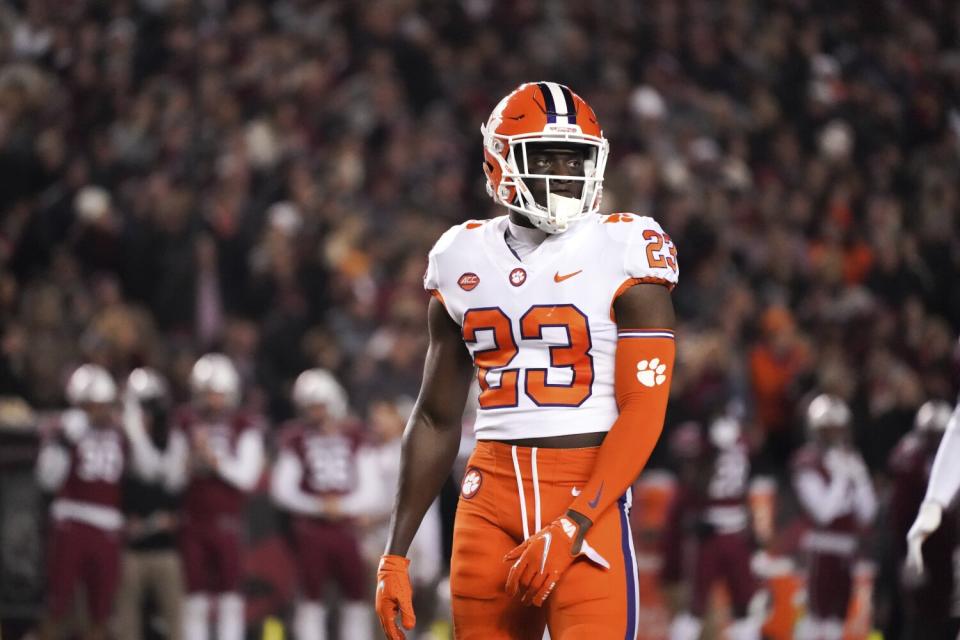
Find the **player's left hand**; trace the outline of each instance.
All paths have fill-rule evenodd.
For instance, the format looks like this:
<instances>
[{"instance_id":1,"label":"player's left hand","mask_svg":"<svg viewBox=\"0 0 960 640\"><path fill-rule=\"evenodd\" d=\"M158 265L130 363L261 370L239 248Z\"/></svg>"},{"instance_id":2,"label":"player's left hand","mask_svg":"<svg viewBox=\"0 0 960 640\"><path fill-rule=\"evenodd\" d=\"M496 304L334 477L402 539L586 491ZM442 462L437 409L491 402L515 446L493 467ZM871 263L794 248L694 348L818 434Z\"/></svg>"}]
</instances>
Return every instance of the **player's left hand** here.
<instances>
[{"instance_id":1,"label":"player's left hand","mask_svg":"<svg viewBox=\"0 0 960 640\"><path fill-rule=\"evenodd\" d=\"M380 560L377 576L377 585L375 599L375 609L387 640L403 640L404 634L395 620L399 613L403 629L412 630L415 626L416 620L413 608L412 597L413 592L408 573L409 559L394 555L383 555Z\"/></svg>"},{"instance_id":2,"label":"player's left hand","mask_svg":"<svg viewBox=\"0 0 960 640\"><path fill-rule=\"evenodd\" d=\"M565 515L552 522L507 554L503 560L514 563L507 576L506 592L513 597L518 597L524 605L541 606L550 594L565 571L578 557L583 556L605 569L610 569L610 564L585 541L577 523Z\"/></svg>"}]
</instances>

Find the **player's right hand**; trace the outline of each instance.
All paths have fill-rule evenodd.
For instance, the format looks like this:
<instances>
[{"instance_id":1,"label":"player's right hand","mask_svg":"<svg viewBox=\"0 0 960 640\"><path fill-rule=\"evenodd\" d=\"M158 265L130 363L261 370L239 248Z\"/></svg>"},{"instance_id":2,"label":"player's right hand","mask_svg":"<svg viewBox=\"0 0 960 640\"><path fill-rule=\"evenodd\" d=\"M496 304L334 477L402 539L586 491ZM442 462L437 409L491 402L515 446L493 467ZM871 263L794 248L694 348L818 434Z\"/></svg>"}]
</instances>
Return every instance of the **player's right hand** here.
<instances>
[{"instance_id":1,"label":"player's right hand","mask_svg":"<svg viewBox=\"0 0 960 640\"><path fill-rule=\"evenodd\" d=\"M922 552L922 546L925 540L939 528L942 518L942 507L937 503L930 501L924 501L921 505L917 516L907 535L907 549L906 570L918 577L923 575L924 567Z\"/></svg>"},{"instance_id":2,"label":"player's right hand","mask_svg":"<svg viewBox=\"0 0 960 640\"><path fill-rule=\"evenodd\" d=\"M403 628L413 630L416 621L412 601L412 588L408 574L409 558L393 555L382 555L378 568L375 606L376 612L384 631L385 637L389 640L402 640L405 636L397 623L396 618L399 612Z\"/></svg>"}]
</instances>

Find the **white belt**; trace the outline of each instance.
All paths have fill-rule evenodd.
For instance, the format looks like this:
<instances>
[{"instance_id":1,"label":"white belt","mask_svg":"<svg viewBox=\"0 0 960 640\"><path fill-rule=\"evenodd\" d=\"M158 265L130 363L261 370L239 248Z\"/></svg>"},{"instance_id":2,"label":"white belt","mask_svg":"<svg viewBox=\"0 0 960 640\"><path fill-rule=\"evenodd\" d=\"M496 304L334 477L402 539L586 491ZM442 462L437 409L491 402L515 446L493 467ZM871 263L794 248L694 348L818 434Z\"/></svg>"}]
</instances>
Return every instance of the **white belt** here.
<instances>
[{"instance_id":1,"label":"white belt","mask_svg":"<svg viewBox=\"0 0 960 640\"><path fill-rule=\"evenodd\" d=\"M739 532L746 528L748 521L747 513L745 507L739 505L735 506L725 506L711 507L707 509L704 518L705 521L716 529L718 533L725 534Z\"/></svg>"},{"instance_id":2,"label":"white belt","mask_svg":"<svg viewBox=\"0 0 960 640\"><path fill-rule=\"evenodd\" d=\"M804 548L809 551L845 556L849 556L853 554L856 549L857 543L857 538L854 534L822 531L810 531L805 535L802 543Z\"/></svg>"},{"instance_id":3,"label":"white belt","mask_svg":"<svg viewBox=\"0 0 960 640\"><path fill-rule=\"evenodd\" d=\"M101 529L109 531L116 531L123 526L124 518L120 511L114 508L96 504L65 499L56 499L51 506L51 513L54 520L68 520L80 522Z\"/></svg>"}]
</instances>

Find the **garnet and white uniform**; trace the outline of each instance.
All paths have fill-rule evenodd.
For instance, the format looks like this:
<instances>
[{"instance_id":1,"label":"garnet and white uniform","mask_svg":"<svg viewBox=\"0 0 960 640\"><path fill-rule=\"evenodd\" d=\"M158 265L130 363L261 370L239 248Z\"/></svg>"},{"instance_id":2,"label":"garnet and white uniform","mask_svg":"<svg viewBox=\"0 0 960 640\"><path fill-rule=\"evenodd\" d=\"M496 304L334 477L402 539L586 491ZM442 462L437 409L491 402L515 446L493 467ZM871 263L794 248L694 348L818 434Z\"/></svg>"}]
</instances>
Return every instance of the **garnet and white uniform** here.
<instances>
[{"instance_id":1,"label":"garnet and white uniform","mask_svg":"<svg viewBox=\"0 0 960 640\"><path fill-rule=\"evenodd\" d=\"M341 499L347 497L361 484L364 474L358 467L359 435L354 433L326 433L299 421L293 421L283 427L277 462L274 469L272 491L275 501L292 515L293 542L303 591L308 600L322 600L327 581L333 579L348 600L362 600L366 594L358 537L354 523L349 519L334 520L323 517L323 501L330 498ZM370 496L371 503L377 499Z\"/></svg>"},{"instance_id":2,"label":"garnet and white uniform","mask_svg":"<svg viewBox=\"0 0 960 640\"><path fill-rule=\"evenodd\" d=\"M103 624L110 614L119 579L121 536L124 521L121 509L121 479L130 468L146 476L149 464L137 440L132 441L118 424L91 426L84 412L74 409L65 412L42 446L36 469L38 484L56 495L51 505L52 528L49 547L48 570L49 608L54 619L60 619L68 610L78 582L85 584L91 620L96 624Z\"/></svg>"},{"instance_id":3,"label":"garnet and white uniform","mask_svg":"<svg viewBox=\"0 0 960 640\"><path fill-rule=\"evenodd\" d=\"M823 637L833 637L842 630L842 625L847 613L851 592L853 562L857 553L861 530L872 522L877 509L876 499L869 474L858 452L842 447L824 448L810 443L796 453L792 462L793 484L800 503L810 523L810 527L801 542L808 559L807 570L808 609L810 616L822 625L820 633Z\"/></svg>"},{"instance_id":4,"label":"garnet and white uniform","mask_svg":"<svg viewBox=\"0 0 960 640\"><path fill-rule=\"evenodd\" d=\"M675 285L678 271L673 243L653 219L629 214L593 215L574 224L564 233L548 236L522 257L511 247L507 216L461 224L444 233L431 252L424 283L462 329L462 337L476 364L480 391L475 427L478 444L467 466L456 518L451 574L454 615L458 637L484 637L494 619L518 637L538 637L548 619L553 633L582 624L615 637L634 637L637 623L637 576L628 518L630 492L599 517L589 531L588 541L610 564L609 571L587 561L573 563L541 609L524 607L503 591L509 567L502 557L533 533L563 514L592 474L597 449L545 449L511 446L496 441L609 431L619 414L614 392L617 341L656 332L619 332L612 313L613 300L632 285L645 282ZM665 377L658 361L638 361L637 377L648 387L663 383Z\"/></svg>"},{"instance_id":5,"label":"garnet and white uniform","mask_svg":"<svg viewBox=\"0 0 960 640\"><path fill-rule=\"evenodd\" d=\"M931 637L944 637L932 630L947 626L950 618L958 615L958 589L955 560L960 534L957 509L953 508L944 511L942 525L923 543L924 577L921 583L903 587L902 594L907 614L912 624L902 635L912 638ZM929 481L931 468L940 442L939 434L934 434L914 431L905 435L890 454L889 465L892 481L892 489L889 508L894 546L894 569L899 571L906 556L906 534L917 514ZM900 591L892 597L899 599Z\"/></svg>"},{"instance_id":6,"label":"garnet and white uniform","mask_svg":"<svg viewBox=\"0 0 960 640\"><path fill-rule=\"evenodd\" d=\"M292 421L281 430L280 448L272 476L271 491L275 502L283 509L291 513L292 545L299 573L302 598L297 607L295 626L297 637L306 640L318 640L325 637L327 609L324 603L327 583L332 579L338 585L343 598L340 610L340 637L362 639L370 637L370 609L365 600L364 573L358 532L351 516L367 515L375 510L379 499L375 458L360 449L361 439L356 431L325 431L301 421ZM337 519L325 517L324 508L331 503L335 504Z\"/></svg>"},{"instance_id":7,"label":"garnet and white uniform","mask_svg":"<svg viewBox=\"0 0 960 640\"><path fill-rule=\"evenodd\" d=\"M191 407L184 407L176 416L171 437L178 440L177 449L186 450L184 443L205 442L217 460L217 470L199 463L196 458L179 462L182 478L175 484L185 484L182 524L179 544L184 563L187 587L189 593L222 593L239 591L243 537L243 516L248 494L255 487L263 467L263 419L240 412L229 412L218 418L206 418Z\"/></svg>"},{"instance_id":8,"label":"garnet and white uniform","mask_svg":"<svg viewBox=\"0 0 960 640\"><path fill-rule=\"evenodd\" d=\"M744 618L756 587L750 566L752 543L749 529L748 484L750 467L746 443L739 440L721 448L706 442L704 451L685 463L695 466L703 479L701 483L680 486L671 510L664 538L665 552L664 577L667 581L683 580L693 586L690 613L698 620L705 618L713 585L721 582L727 587L736 618ZM692 547L691 557L684 557L688 547Z\"/></svg>"}]
</instances>

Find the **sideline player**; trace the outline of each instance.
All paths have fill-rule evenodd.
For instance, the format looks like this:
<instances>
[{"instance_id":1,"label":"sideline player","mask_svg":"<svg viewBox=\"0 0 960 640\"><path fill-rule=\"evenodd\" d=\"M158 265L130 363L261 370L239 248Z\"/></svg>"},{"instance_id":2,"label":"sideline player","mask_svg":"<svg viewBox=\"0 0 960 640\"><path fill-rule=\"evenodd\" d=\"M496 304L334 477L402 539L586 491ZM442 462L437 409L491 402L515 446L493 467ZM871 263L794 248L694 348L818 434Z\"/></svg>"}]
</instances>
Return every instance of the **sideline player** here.
<instances>
[{"instance_id":1,"label":"sideline player","mask_svg":"<svg viewBox=\"0 0 960 640\"><path fill-rule=\"evenodd\" d=\"M726 632L730 640L756 640L760 638L764 615L761 599L754 600L758 588L751 569L752 541L748 500L750 469L749 454L739 421L729 416L720 416L712 421L705 437L699 423L689 423L676 431L671 441L671 448L680 465L680 484L670 515L664 537L664 578L670 582L684 582L693 586L689 608L672 620L670 640L695 640L701 636L712 590L717 582L724 584L730 597L734 620ZM692 562L684 563L683 557L689 542L693 542Z\"/></svg>"},{"instance_id":2,"label":"sideline player","mask_svg":"<svg viewBox=\"0 0 960 640\"><path fill-rule=\"evenodd\" d=\"M859 544L859 531L872 522L877 510L877 502L870 476L861 456L852 446L850 430L851 414L846 404L835 396L824 394L813 399L806 411L810 442L796 453L793 460L793 484L801 506L813 525L801 542L807 554L807 594L808 616L798 627L796 637L802 640L840 640L843 636L843 627L852 593L852 571Z\"/></svg>"},{"instance_id":3,"label":"sideline player","mask_svg":"<svg viewBox=\"0 0 960 640\"><path fill-rule=\"evenodd\" d=\"M922 577L908 571L904 573L899 589L892 594L891 601L897 622L902 618L903 627L892 629L891 636L905 640L936 639L956 639L960 623L957 619L956 603L957 583L954 555L958 545L957 510L950 508L942 526L924 543L924 572ZM913 430L902 438L891 454L889 464L892 481L889 512L890 522L895 538L892 552L892 567L895 576L903 565L907 550L906 536L923 500L934 458L952 413L950 404L941 400L930 400L922 405L916 414Z\"/></svg>"},{"instance_id":4,"label":"sideline player","mask_svg":"<svg viewBox=\"0 0 960 640\"><path fill-rule=\"evenodd\" d=\"M339 637L360 640L371 637L372 621L364 582L357 527L349 516L373 510L377 502L376 467L358 465L359 434L345 425L348 409L346 392L330 372L323 369L311 369L300 374L294 384L292 395L300 416L282 427L278 457L272 473L271 490L274 501L292 516L293 550L300 575L301 599L297 606L294 624L297 640L321 640L326 638L327 609L324 603L327 583L332 578L337 584L344 600L340 613Z\"/></svg>"},{"instance_id":5,"label":"sideline player","mask_svg":"<svg viewBox=\"0 0 960 640\"><path fill-rule=\"evenodd\" d=\"M428 310L429 344L420 394L404 434L401 477L386 549L379 566L376 599L378 615L389 639L403 637L396 618L409 630L415 622L405 555L421 520L452 468L461 437L461 418L474 366L481 391L475 427L478 442L465 471L455 525L450 581L455 632L457 639L537 638L546 626L555 640L578 638L635 638L637 625L637 576L629 526L630 490L661 433L674 361L672 287L677 281L676 249L655 220L631 214L598 215L608 144L589 105L563 85L542 82L524 84L501 100L482 129L488 192L509 214L485 221L470 221L447 230L430 253L424 286L433 294Z\"/></svg>"},{"instance_id":6,"label":"sideline player","mask_svg":"<svg viewBox=\"0 0 960 640\"><path fill-rule=\"evenodd\" d=\"M190 640L208 639L211 596L216 595L217 640L239 640L245 637L244 604L241 593L241 563L244 529L243 516L247 494L255 488L264 465L263 424L261 417L250 415L238 409L241 391L239 376L229 357L211 352L198 359L191 372L190 383L193 401L178 411L171 436L177 440L170 444L181 454L176 457L171 485L175 488L185 486L179 543L188 594L184 608L184 637Z\"/></svg>"},{"instance_id":7,"label":"sideline player","mask_svg":"<svg viewBox=\"0 0 960 640\"><path fill-rule=\"evenodd\" d=\"M73 408L65 411L41 448L36 467L37 482L42 489L55 494L50 510L52 522L48 563L48 614L40 634L43 639L57 637L79 582L85 585L90 622L85 638L108 638L107 623L120 580L121 536L124 520L121 510L121 483L124 473L131 469L144 479L152 478L158 470L142 424L125 410L122 429L117 406L117 388L112 376L101 366L85 363L71 375L66 386L66 395Z\"/></svg>"},{"instance_id":8,"label":"sideline player","mask_svg":"<svg viewBox=\"0 0 960 640\"><path fill-rule=\"evenodd\" d=\"M924 566L923 547L928 538L939 529L943 521L944 513L953 502L960 484L960 444L960 403L959 401L949 420L935 457L925 495L915 519L907 535L907 551L906 568L908 572L918 577L924 577Z\"/></svg>"},{"instance_id":9,"label":"sideline player","mask_svg":"<svg viewBox=\"0 0 960 640\"><path fill-rule=\"evenodd\" d=\"M122 487L122 502L126 523L126 537L122 563L122 577L116 604L115 636L126 640L144 640L144 606L149 599L156 604L156 617L165 627L169 640L182 640L183 573L176 543L177 517L180 499L169 488L168 461L175 453L170 436L170 412L172 400L166 380L157 370L144 367L133 370L127 378L124 390L125 404L132 403L138 406L144 428L145 440L151 448L158 471L157 477L148 481L135 476L127 478Z\"/></svg>"}]
</instances>

